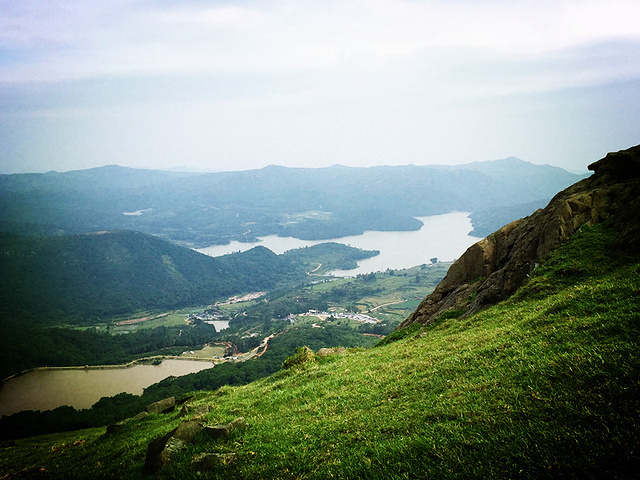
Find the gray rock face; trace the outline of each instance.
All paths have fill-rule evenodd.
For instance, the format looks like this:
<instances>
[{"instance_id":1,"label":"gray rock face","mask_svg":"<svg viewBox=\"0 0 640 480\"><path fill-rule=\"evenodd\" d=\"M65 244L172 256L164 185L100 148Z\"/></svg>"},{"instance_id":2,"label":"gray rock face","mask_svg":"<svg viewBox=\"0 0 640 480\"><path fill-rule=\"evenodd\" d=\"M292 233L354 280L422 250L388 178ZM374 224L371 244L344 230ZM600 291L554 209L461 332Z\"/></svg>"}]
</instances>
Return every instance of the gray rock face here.
<instances>
[{"instance_id":1,"label":"gray rock face","mask_svg":"<svg viewBox=\"0 0 640 480\"><path fill-rule=\"evenodd\" d=\"M154 440L148 446L144 469L147 472L158 472L174 459L176 454L187 447L192 441L195 436L204 427L199 421L187 421L181 423L177 428Z\"/></svg>"},{"instance_id":2,"label":"gray rock face","mask_svg":"<svg viewBox=\"0 0 640 480\"><path fill-rule=\"evenodd\" d=\"M627 150L610 154L589 166L594 175L575 184L556 195L546 207L525 218L510 223L469 248L450 268L446 276L436 288L398 328L403 328L413 323L427 324L433 321L443 312L454 309L464 311L463 317L478 312L512 295L525 281L535 266L549 256L552 251L585 224L593 225L607 221L619 232L619 242L627 248L640 248L640 145Z\"/></svg>"},{"instance_id":3,"label":"gray rock face","mask_svg":"<svg viewBox=\"0 0 640 480\"><path fill-rule=\"evenodd\" d=\"M148 473L157 473L174 460L177 454L191 444L198 433L203 430L214 438L226 438L233 430L247 428L247 423L242 416L227 424L214 426L206 426L201 422L197 420L184 421L176 428L164 435L153 440L148 446L145 460L144 471ZM210 470L215 465L228 463L236 455L232 454L207 454L200 455L202 457L194 468L203 471Z\"/></svg>"},{"instance_id":4,"label":"gray rock face","mask_svg":"<svg viewBox=\"0 0 640 480\"><path fill-rule=\"evenodd\" d=\"M174 397L170 397L163 399L153 403L146 406L146 413L162 413L173 410L176 404Z\"/></svg>"}]
</instances>

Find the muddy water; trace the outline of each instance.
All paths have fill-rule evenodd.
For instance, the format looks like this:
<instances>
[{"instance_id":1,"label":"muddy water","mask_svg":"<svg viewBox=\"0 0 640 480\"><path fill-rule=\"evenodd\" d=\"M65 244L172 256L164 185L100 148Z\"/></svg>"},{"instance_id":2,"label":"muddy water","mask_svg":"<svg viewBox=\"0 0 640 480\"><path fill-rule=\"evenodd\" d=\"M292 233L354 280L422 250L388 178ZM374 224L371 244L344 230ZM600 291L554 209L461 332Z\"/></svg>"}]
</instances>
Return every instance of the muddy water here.
<instances>
[{"instance_id":1,"label":"muddy water","mask_svg":"<svg viewBox=\"0 0 640 480\"><path fill-rule=\"evenodd\" d=\"M126 368L90 368L35 370L7 381L0 389L0 415L8 415L24 410L49 410L67 404L77 409L89 408L102 397L115 395L122 392L140 395L145 388L170 376L180 376L200 371L214 366L212 362L180 360L165 360L159 365L136 365Z\"/></svg>"}]
</instances>

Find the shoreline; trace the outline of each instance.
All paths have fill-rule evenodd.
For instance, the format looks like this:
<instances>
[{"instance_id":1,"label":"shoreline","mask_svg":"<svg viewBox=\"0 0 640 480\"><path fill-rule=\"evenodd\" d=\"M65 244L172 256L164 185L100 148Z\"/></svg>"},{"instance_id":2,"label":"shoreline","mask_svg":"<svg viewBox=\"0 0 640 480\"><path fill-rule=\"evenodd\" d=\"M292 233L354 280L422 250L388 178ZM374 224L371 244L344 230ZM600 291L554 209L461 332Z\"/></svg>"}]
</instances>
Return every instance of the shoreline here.
<instances>
[{"instance_id":1,"label":"shoreline","mask_svg":"<svg viewBox=\"0 0 640 480\"><path fill-rule=\"evenodd\" d=\"M207 362L215 364L224 363L219 359L190 356L160 355L158 356L145 357L134 360L124 364L110 365L95 365L73 366L50 366L34 367L14 374L2 380L2 384L12 379L37 371L68 370L95 370L118 369L126 369L138 365L154 365L154 360L160 360L160 364L165 360L196 361Z\"/></svg>"}]
</instances>

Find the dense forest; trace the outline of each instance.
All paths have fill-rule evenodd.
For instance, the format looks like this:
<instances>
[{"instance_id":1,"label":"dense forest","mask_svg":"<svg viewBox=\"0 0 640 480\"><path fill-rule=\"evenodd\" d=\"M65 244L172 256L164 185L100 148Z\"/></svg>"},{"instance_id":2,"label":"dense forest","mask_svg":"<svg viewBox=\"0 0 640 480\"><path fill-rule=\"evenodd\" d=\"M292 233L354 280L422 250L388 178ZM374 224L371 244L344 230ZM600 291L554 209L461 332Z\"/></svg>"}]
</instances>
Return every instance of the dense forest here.
<instances>
[{"instance_id":1,"label":"dense forest","mask_svg":"<svg viewBox=\"0 0 640 480\"><path fill-rule=\"evenodd\" d=\"M6 326L61 323L88 323L113 316L148 309L170 309L211 303L235 294L274 288L279 285L306 278L306 272L321 262L334 269L355 267L355 261L375 255L376 251L364 251L338 244L318 245L277 255L262 246L247 251L213 258L149 235L128 231L95 234L43 237L0 234L0 324Z\"/></svg>"}]
</instances>

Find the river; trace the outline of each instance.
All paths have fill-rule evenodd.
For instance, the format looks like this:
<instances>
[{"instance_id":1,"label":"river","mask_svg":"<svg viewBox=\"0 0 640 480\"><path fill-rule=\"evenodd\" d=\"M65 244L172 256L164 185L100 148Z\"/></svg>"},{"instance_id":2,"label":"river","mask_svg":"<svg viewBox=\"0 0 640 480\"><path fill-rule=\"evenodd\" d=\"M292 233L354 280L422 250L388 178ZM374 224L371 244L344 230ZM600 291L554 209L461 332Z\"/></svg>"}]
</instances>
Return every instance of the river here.
<instances>
[{"instance_id":1,"label":"river","mask_svg":"<svg viewBox=\"0 0 640 480\"><path fill-rule=\"evenodd\" d=\"M337 276L354 276L358 274L379 271L408 268L427 263L434 257L442 261L451 261L457 259L470 246L481 239L468 234L473 229L467 212L452 212L447 214L423 217L417 217L425 224L418 231L393 231L389 232L367 231L363 234L326 240L311 241L273 235L262 237L258 242L244 243L234 241L227 245L216 245L199 249L199 252L212 256L219 256L235 252L248 250L259 245L267 248L280 255L288 250L328 242L337 242L363 249L380 251L380 255L358 262L357 269L331 272Z\"/></svg>"},{"instance_id":2,"label":"river","mask_svg":"<svg viewBox=\"0 0 640 480\"><path fill-rule=\"evenodd\" d=\"M180 376L200 371L214 366L212 362L187 360L175 360L167 359L159 365L148 365L136 364L130 367L116 368L73 368L34 370L6 381L0 388L0 416L12 414L24 410L49 410L67 404L77 409L89 408L101 398L112 396L125 392L137 395L142 394L143 389L170 376Z\"/></svg>"}]
</instances>

